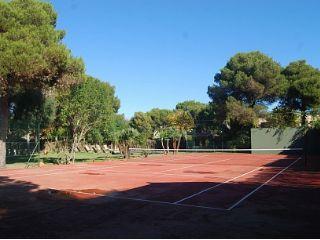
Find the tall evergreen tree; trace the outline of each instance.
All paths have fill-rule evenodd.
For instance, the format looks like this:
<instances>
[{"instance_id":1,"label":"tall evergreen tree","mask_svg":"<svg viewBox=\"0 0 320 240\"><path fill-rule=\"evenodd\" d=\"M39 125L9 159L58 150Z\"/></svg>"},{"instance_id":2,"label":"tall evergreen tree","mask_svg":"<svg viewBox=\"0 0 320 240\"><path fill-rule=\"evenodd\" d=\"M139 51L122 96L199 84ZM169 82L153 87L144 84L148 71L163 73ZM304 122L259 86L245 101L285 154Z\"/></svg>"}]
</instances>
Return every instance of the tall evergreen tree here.
<instances>
[{"instance_id":1,"label":"tall evergreen tree","mask_svg":"<svg viewBox=\"0 0 320 240\"><path fill-rule=\"evenodd\" d=\"M305 125L307 113L311 111L314 107L319 107L320 103L320 73L319 69L315 68L308 64L307 64L305 60L301 60L290 63L283 71L284 76L285 76L287 81L285 84L286 91L285 91L281 102L283 106L292 110L297 110L301 112L301 123Z\"/></svg>"},{"instance_id":2,"label":"tall evergreen tree","mask_svg":"<svg viewBox=\"0 0 320 240\"><path fill-rule=\"evenodd\" d=\"M1 51L0 58L0 167L5 165L6 146L5 145L7 133L10 102L13 96L23 90L34 89L43 89L62 82L64 75L82 72L84 67L81 59L76 59L72 57L70 51L61 43L65 33L56 29L56 24L57 16L51 4L35 0L14 0L10 1L0 0L0 47Z\"/></svg>"}]
</instances>

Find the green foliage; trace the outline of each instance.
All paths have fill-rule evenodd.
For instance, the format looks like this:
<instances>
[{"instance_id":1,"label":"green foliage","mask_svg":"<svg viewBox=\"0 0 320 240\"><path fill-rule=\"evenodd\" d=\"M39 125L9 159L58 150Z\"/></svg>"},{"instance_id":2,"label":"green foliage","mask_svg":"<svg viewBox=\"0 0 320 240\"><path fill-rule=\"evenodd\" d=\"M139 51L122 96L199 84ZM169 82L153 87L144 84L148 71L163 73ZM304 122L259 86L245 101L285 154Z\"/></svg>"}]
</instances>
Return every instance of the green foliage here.
<instances>
[{"instance_id":1,"label":"green foliage","mask_svg":"<svg viewBox=\"0 0 320 240\"><path fill-rule=\"evenodd\" d=\"M195 122L197 119L199 114L206 108L206 104L202 103L192 100L190 101L185 101L177 104L176 107L177 110L182 110L190 113L194 120Z\"/></svg>"},{"instance_id":2,"label":"green foliage","mask_svg":"<svg viewBox=\"0 0 320 240\"><path fill-rule=\"evenodd\" d=\"M214 130L215 132L216 127L219 123L217 118L216 115L216 109L214 109L214 105L210 104L207 104L204 109L203 109L199 112L197 117L195 121L194 135L208 134L213 132Z\"/></svg>"},{"instance_id":3,"label":"green foliage","mask_svg":"<svg viewBox=\"0 0 320 240\"><path fill-rule=\"evenodd\" d=\"M167 122L168 115L172 112L171 110L155 108L148 112L147 113L150 117L152 121L152 127L153 131L158 130L164 127L168 126L168 120Z\"/></svg>"},{"instance_id":4,"label":"green foliage","mask_svg":"<svg viewBox=\"0 0 320 240\"><path fill-rule=\"evenodd\" d=\"M259 119L267 117L266 105L277 100L285 88L283 84L284 78L281 72L281 66L270 58L256 50L255 52L241 53L236 54L229 60L224 68L220 72L215 75L215 79L213 85L208 87L208 94L211 99L211 115L214 119L213 123L215 132L229 141L230 146L236 143L241 147L248 144L249 130L251 127L258 126ZM235 140L237 135L239 139Z\"/></svg>"},{"instance_id":5,"label":"green foliage","mask_svg":"<svg viewBox=\"0 0 320 240\"><path fill-rule=\"evenodd\" d=\"M86 138L86 142L93 144L95 144L100 143L98 144L103 144L105 139L104 140L103 132L97 127L93 128L92 130L87 133Z\"/></svg>"},{"instance_id":6,"label":"green foliage","mask_svg":"<svg viewBox=\"0 0 320 240\"><path fill-rule=\"evenodd\" d=\"M34 103L34 98L28 96L34 96L35 91L39 91L39 95L49 92L48 87L57 86L63 87L76 79L80 80L84 72L84 65L81 59L74 58L71 53L62 42L65 32L56 29L56 24L57 16L51 4L46 2L35 0L0 0L0 102L1 106L0 117L0 142L6 141L8 129L8 121L9 106L20 107L14 110L15 112L13 117L16 122L10 122L9 124L23 124L22 119L18 120L18 115L26 117L26 126L36 121L45 125L52 120L51 116L45 119L49 112L54 112L54 105L41 98L41 103L33 109ZM5 149L0 149L0 165L5 165ZM24 102L20 100L24 95Z\"/></svg>"},{"instance_id":7,"label":"green foliage","mask_svg":"<svg viewBox=\"0 0 320 240\"><path fill-rule=\"evenodd\" d=\"M171 140L175 141L180 138L184 136L186 136L186 132L182 132L179 130L173 127L168 127L161 129L159 132L159 137L162 141L165 140Z\"/></svg>"},{"instance_id":8,"label":"green foliage","mask_svg":"<svg viewBox=\"0 0 320 240\"><path fill-rule=\"evenodd\" d=\"M258 121L259 117L263 117L265 114L265 107L260 105L256 105L253 107L249 107L244 103L235 99L232 97L228 97L228 99L226 102L226 108L227 116L226 120L229 122L236 121L240 126L257 127L258 125Z\"/></svg>"},{"instance_id":9,"label":"green foliage","mask_svg":"<svg viewBox=\"0 0 320 240\"><path fill-rule=\"evenodd\" d=\"M103 131L104 135L104 140L105 142L109 141L116 144L117 142L118 144L119 140L120 133L123 129L127 129L129 127L129 123L128 122L125 118L124 115L116 114L112 114L109 119L109 121L106 121L105 124Z\"/></svg>"},{"instance_id":10,"label":"green foliage","mask_svg":"<svg viewBox=\"0 0 320 240\"><path fill-rule=\"evenodd\" d=\"M77 141L81 141L91 130L91 138L97 137L101 138L101 136L97 136L97 129L103 129L105 123L110 121L110 117L117 112L120 105L119 100L114 95L114 88L107 83L99 81L100 80L88 76L87 79L81 84L73 86L68 94L60 95L59 102L59 123L67 129L72 139L77 139Z\"/></svg>"},{"instance_id":11,"label":"green foliage","mask_svg":"<svg viewBox=\"0 0 320 240\"><path fill-rule=\"evenodd\" d=\"M37 131L38 127L42 129L46 129L53 123L55 119L56 107L56 102L54 98L50 97L45 97L41 91L37 90L26 90L20 92L10 99L11 105L9 128L10 130L8 136L9 139L14 139L18 140L22 137L29 133L33 134ZM43 131L44 136L46 131Z\"/></svg>"},{"instance_id":12,"label":"green foliage","mask_svg":"<svg viewBox=\"0 0 320 240\"><path fill-rule=\"evenodd\" d=\"M194 127L194 121L190 113L186 111L180 110L176 110L168 115L168 121L169 125L182 132L186 132L191 131Z\"/></svg>"},{"instance_id":13,"label":"green foliage","mask_svg":"<svg viewBox=\"0 0 320 240\"><path fill-rule=\"evenodd\" d=\"M51 4L35 0L20 0L6 1L0 0L0 48L1 52L0 59L0 82L1 87L0 94L5 95L10 91L11 95L22 89L28 89L41 88L54 85L62 79L63 75L70 74L74 74L74 69L78 73L82 73L84 68L81 60L72 57L69 50L61 43L65 32L55 29L57 16L52 7Z\"/></svg>"},{"instance_id":14,"label":"green foliage","mask_svg":"<svg viewBox=\"0 0 320 240\"><path fill-rule=\"evenodd\" d=\"M226 139L226 144L225 144L227 148L250 148L250 143L251 139L250 134L250 130L248 129L240 129L233 133L233 136Z\"/></svg>"},{"instance_id":15,"label":"green foliage","mask_svg":"<svg viewBox=\"0 0 320 240\"><path fill-rule=\"evenodd\" d=\"M145 147L146 145L147 147L147 140L152 138L153 134L152 123L153 123L151 118L148 114L141 112L137 112L133 115L135 116L130 120L130 126L138 131L140 135L141 141Z\"/></svg>"},{"instance_id":16,"label":"green foliage","mask_svg":"<svg viewBox=\"0 0 320 240\"><path fill-rule=\"evenodd\" d=\"M137 144L141 144L141 137L139 132L135 129L131 127L129 127L120 131L119 136L119 140L120 148L125 158L130 158L130 153L129 148Z\"/></svg>"},{"instance_id":17,"label":"green foliage","mask_svg":"<svg viewBox=\"0 0 320 240\"><path fill-rule=\"evenodd\" d=\"M220 103L226 101L227 97L231 96L238 100L243 102L251 106L253 106L258 103L271 102L275 100L281 89L279 89L279 83L282 79L281 70L281 66L277 63L267 56L257 51L255 52L243 53L239 53L232 57L221 71L215 75L215 84L209 88L208 93L213 102Z\"/></svg>"},{"instance_id":18,"label":"green foliage","mask_svg":"<svg viewBox=\"0 0 320 240\"><path fill-rule=\"evenodd\" d=\"M140 138L139 137L140 134L139 133L137 130L131 127L129 127L122 130L121 131L119 137L119 142L122 144L130 146L135 145L133 144L139 143Z\"/></svg>"},{"instance_id":19,"label":"green foliage","mask_svg":"<svg viewBox=\"0 0 320 240\"><path fill-rule=\"evenodd\" d=\"M272 110L272 112L268 115L266 121L267 119L266 127L276 127L280 128L289 127L298 127L300 122L299 119L299 114L295 111L291 109L284 107L279 106Z\"/></svg>"},{"instance_id":20,"label":"green foliage","mask_svg":"<svg viewBox=\"0 0 320 240\"><path fill-rule=\"evenodd\" d=\"M302 112L302 118L301 120L303 124L305 121L306 110L307 111L313 110L311 109L320 105L320 71L317 69L307 64L305 60L290 63L283 71L284 76L285 76L287 81L284 85L286 89L281 102L284 107L294 110L298 110Z\"/></svg>"},{"instance_id":21,"label":"green foliage","mask_svg":"<svg viewBox=\"0 0 320 240\"><path fill-rule=\"evenodd\" d=\"M188 132L190 132L194 127L194 121L190 113L186 111L180 110L176 110L169 114L168 117L169 128L167 130L167 134L172 138L173 142L173 147L179 150L181 138L186 136Z\"/></svg>"},{"instance_id":22,"label":"green foliage","mask_svg":"<svg viewBox=\"0 0 320 240\"><path fill-rule=\"evenodd\" d=\"M320 131L320 121L318 118L317 120L313 121L312 125L312 129L313 128L317 130Z\"/></svg>"}]
</instances>

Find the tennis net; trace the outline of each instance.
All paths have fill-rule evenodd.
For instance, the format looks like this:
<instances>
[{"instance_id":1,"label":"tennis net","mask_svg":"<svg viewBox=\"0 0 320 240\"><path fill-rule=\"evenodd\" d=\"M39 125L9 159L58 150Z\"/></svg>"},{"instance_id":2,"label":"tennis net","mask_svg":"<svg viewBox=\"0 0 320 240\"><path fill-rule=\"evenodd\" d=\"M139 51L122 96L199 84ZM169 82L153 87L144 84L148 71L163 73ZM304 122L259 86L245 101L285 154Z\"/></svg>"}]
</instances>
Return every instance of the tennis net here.
<instances>
[{"instance_id":1,"label":"tennis net","mask_svg":"<svg viewBox=\"0 0 320 240\"><path fill-rule=\"evenodd\" d=\"M281 148L267 149L269 148L263 149L162 149L140 148L130 148L130 154L133 156L146 156L156 154L163 154L167 155L172 154L192 154L203 153L220 154L224 153L253 154L273 154L280 155L278 154L291 155L302 155L304 152L303 148Z\"/></svg>"}]
</instances>

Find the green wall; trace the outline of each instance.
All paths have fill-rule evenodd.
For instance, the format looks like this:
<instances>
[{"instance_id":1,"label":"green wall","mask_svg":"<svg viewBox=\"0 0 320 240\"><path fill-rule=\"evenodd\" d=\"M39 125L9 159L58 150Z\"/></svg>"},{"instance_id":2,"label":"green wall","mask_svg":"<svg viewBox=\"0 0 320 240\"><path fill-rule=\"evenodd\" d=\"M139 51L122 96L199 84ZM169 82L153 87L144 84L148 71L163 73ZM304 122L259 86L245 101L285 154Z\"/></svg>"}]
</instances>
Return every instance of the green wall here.
<instances>
[{"instance_id":1,"label":"green wall","mask_svg":"<svg viewBox=\"0 0 320 240\"><path fill-rule=\"evenodd\" d=\"M296 148L303 148L304 142L303 138L303 134L300 129L294 128L286 128L282 129L270 128L251 128L251 149L273 149ZM289 153L289 151L256 151L252 151L252 153L276 153L274 154L283 153Z\"/></svg>"}]
</instances>

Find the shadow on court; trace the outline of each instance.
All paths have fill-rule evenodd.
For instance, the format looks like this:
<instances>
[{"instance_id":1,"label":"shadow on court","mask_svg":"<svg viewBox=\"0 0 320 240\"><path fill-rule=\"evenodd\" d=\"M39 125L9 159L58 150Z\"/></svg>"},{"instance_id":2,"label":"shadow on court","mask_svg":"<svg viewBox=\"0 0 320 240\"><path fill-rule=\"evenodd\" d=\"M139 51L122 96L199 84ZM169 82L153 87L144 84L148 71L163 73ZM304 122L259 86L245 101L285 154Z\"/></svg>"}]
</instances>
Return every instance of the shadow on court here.
<instances>
[{"instance_id":1,"label":"shadow on court","mask_svg":"<svg viewBox=\"0 0 320 240\"><path fill-rule=\"evenodd\" d=\"M310 169L306 169L302 161L290 168L230 211L222 211L179 205L166 204L161 202L173 202L183 197L222 182L151 182L144 186L126 191L103 192L98 189L84 189L83 192L90 193L89 198L84 194L78 194L40 189L38 185L25 181L20 181L6 177L0 177L0 232L2 238L244 238L311 238L318 237L320 233L318 222L320 215L320 173ZM206 192L189 199L181 203L193 205L228 207L259 186L271 175L265 171L256 173L243 182L229 182L218 188ZM160 203L129 200L124 197L154 200ZM98 195L92 197L93 192Z\"/></svg>"}]
</instances>

